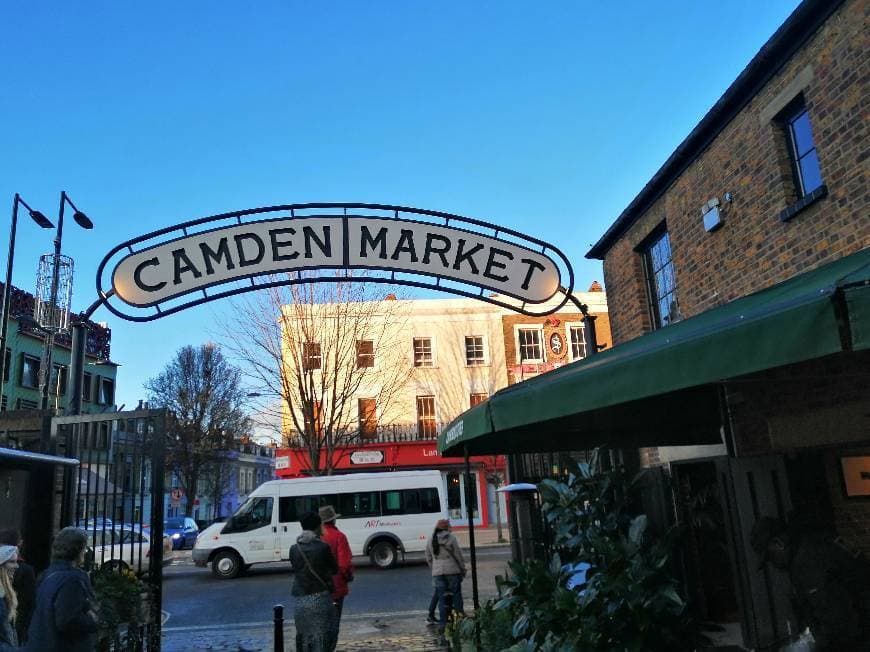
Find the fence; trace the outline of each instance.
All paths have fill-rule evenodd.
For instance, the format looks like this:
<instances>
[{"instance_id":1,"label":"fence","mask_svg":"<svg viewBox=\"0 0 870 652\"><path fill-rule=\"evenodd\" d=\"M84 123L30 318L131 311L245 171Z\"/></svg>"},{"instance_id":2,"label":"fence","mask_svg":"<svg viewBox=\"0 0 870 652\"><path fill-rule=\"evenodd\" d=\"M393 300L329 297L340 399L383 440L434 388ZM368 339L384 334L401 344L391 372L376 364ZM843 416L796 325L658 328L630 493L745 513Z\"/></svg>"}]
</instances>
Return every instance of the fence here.
<instances>
[{"instance_id":1,"label":"fence","mask_svg":"<svg viewBox=\"0 0 870 652\"><path fill-rule=\"evenodd\" d=\"M162 570L165 550L171 550L171 544L163 537L165 411L161 410L139 410L126 412L52 418L50 435L51 447L79 460L78 471L67 476L61 515L61 524L74 524L87 532L90 549L88 568L99 600L102 625L101 650L159 651L162 598Z\"/></svg>"}]
</instances>

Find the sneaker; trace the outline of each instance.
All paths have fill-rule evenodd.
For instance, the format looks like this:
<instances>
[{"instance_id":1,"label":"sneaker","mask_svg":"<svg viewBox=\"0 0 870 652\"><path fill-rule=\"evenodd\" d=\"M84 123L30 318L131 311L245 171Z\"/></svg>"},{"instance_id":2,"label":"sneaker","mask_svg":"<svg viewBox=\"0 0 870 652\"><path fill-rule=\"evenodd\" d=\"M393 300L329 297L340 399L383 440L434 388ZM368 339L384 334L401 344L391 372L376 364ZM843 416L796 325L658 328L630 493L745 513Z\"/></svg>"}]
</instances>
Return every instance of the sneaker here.
<instances>
[{"instance_id":1,"label":"sneaker","mask_svg":"<svg viewBox=\"0 0 870 652\"><path fill-rule=\"evenodd\" d=\"M434 625L438 623L438 621L434 616L430 614L431 615L427 615L426 621L427 625Z\"/></svg>"}]
</instances>

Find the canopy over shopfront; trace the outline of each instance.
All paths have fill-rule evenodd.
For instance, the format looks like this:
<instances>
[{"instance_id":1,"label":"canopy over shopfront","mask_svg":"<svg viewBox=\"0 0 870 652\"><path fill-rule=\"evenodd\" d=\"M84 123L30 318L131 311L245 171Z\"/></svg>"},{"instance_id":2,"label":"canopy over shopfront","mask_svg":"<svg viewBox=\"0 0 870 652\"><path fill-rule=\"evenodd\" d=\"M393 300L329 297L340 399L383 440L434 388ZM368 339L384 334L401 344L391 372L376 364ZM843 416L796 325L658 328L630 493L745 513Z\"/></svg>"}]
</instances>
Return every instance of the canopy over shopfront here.
<instances>
[{"instance_id":1,"label":"canopy over shopfront","mask_svg":"<svg viewBox=\"0 0 870 652\"><path fill-rule=\"evenodd\" d=\"M658 445L689 445L721 442L718 391L719 381L836 353L870 348L870 248L835 262L535 378L506 388L453 420L439 437L438 448L442 455L511 453L587 449L606 443L625 448Z\"/></svg>"}]
</instances>

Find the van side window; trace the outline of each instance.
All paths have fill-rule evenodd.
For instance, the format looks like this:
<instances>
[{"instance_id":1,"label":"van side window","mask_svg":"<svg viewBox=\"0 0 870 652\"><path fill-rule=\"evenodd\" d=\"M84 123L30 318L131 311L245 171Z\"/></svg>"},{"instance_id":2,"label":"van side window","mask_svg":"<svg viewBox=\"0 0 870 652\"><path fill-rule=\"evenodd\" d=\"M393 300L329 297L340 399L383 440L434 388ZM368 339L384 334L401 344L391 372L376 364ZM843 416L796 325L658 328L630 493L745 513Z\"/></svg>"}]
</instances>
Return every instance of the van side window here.
<instances>
[{"instance_id":1,"label":"van side window","mask_svg":"<svg viewBox=\"0 0 870 652\"><path fill-rule=\"evenodd\" d=\"M279 522L284 523L294 522L297 521L299 517L296 510L296 498L292 497L283 496L279 498Z\"/></svg>"},{"instance_id":2,"label":"van side window","mask_svg":"<svg viewBox=\"0 0 870 652\"><path fill-rule=\"evenodd\" d=\"M417 514L421 513L420 504L419 490L415 489L402 490L403 506L403 512L407 514Z\"/></svg>"},{"instance_id":3,"label":"van side window","mask_svg":"<svg viewBox=\"0 0 870 652\"><path fill-rule=\"evenodd\" d=\"M350 518L372 516L380 516L380 509L379 492L374 491L372 492L361 492L342 494L337 495L338 503L337 510L342 516L342 518Z\"/></svg>"},{"instance_id":4,"label":"van side window","mask_svg":"<svg viewBox=\"0 0 870 652\"><path fill-rule=\"evenodd\" d=\"M260 528L271 524L273 507L273 497L257 497L249 500L232 516L223 530L223 533L240 532L245 532Z\"/></svg>"},{"instance_id":5,"label":"van side window","mask_svg":"<svg viewBox=\"0 0 870 652\"><path fill-rule=\"evenodd\" d=\"M311 511L317 512L319 508L325 505L332 505L338 513L344 515L339 508L337 501L338 497L334 495L314 495L310 496L279 497L279 522L284 523L296 522L306 513Z\"/></svg>"},{"instance_id":6,"label":"van side window","mask_svg":"<svg viewBox=\"0 0 870 652\"><path fill-rule=\"evenodd\" d=\"M397 515L405 513L403 506L403 491L397 490L381 491L381 497L382 511L383 515Z\"/></svg>"},{"instance_id":7,"label":"van side window","mask_svg":"<svg viewBox=\"0 0 870 652\"><path fill-rule=\"evenodd\" d=\"M424 488L419 490L420 502L420 507L421 513L438 513L442 512L440 503L438 490L435 488Z\"/></svg>"}]
</instances>

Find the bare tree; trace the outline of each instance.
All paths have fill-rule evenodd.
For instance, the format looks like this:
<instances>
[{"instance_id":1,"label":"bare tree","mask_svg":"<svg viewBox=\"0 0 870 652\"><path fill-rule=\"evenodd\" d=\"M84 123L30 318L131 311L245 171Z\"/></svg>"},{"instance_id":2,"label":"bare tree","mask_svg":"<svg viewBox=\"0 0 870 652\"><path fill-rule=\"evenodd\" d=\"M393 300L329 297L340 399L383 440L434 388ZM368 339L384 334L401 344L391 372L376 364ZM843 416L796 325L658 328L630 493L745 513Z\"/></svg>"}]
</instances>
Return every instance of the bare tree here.
<instances>
[{"instance_id":1,"label":"bare tree","mask_svg":"<svg viewBox=\"0 0 870 652\"><path fill-rule=\"evenodd\" d=\"M249 431L250 422L243 409L245 393L241 386L241 372L228 362L217 345L208 343L197 347L187 346L181 348L160 374L146 382L145 387L153 404L168 409L166 469L175 473L185 494L185 515L191 515L199 486L210 476L220 471L225 461L227 447Z\"/></svg>"},{"instance_id":2,"label":"bare tree","mask_svg":"<svg viewBox=\"0 0 870 652\"><path fill-rule=\"evenodd\" d=\"M237 359L260 405L254 416L261 427L275 429L280 440L304 451L309 474L326 475L331 474L349 446L376 434L376 428L390 423L396 398L411 374L410 353L400 334L405 319L401 301L386 299L384 287L364 283L365 277L338 277L334 283L304 283L268 288L235 301L231 316L220 324L226 347Z\"/></svg>"}]
</instances>

